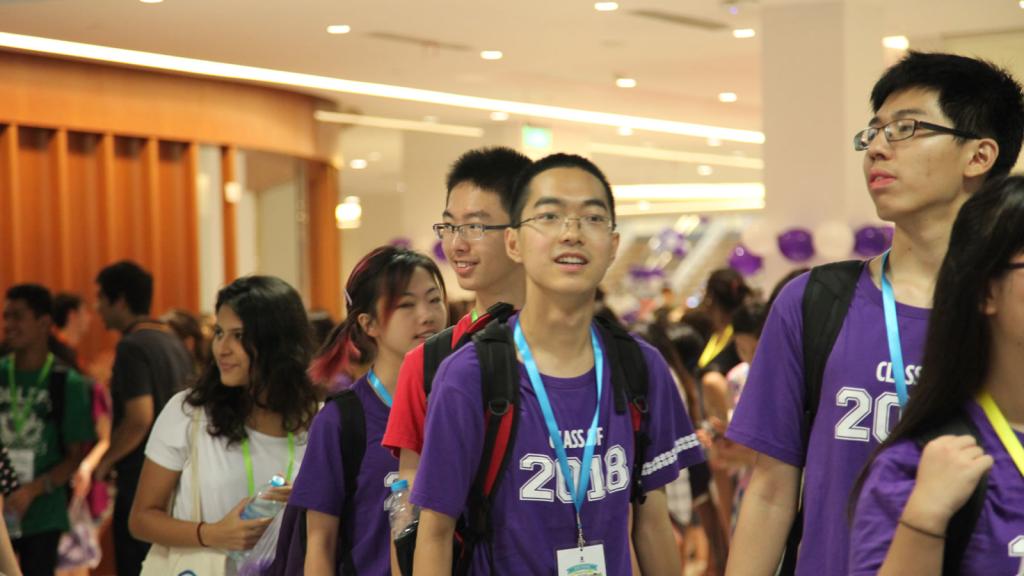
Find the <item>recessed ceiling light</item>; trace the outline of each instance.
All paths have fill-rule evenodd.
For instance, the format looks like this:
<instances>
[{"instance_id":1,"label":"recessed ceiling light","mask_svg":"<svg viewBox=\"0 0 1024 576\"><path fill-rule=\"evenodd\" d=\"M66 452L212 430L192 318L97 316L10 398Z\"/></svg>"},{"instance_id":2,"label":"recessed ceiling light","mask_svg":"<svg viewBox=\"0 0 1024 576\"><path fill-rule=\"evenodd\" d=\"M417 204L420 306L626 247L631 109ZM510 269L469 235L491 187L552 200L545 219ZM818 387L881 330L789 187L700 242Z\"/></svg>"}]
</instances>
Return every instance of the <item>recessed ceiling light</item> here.
<instances>
[{"instance_id":1,"label":"recessed ceiling light","mask_svg":"<svg viewBox=\"0 0 1024 576\"><path fill-rule=\"evenodd\" d=\"M621 77L616 79L616 86L623 88L633 88L637 86L637 82L634 78L630 78Z\"/></svg>"},{"instance_id":2,"label":"recessed ceiling light","mask_svg":"<svg viewBox=\"0 0 1024 576\"><path fill-rule=\"evenodd\" d=\"M509 119L509 113L500 111L495 111L490 113L490 119L493 121L500 122L505 121Z\"/></svg>"},{"instance_id":3,"label":"recessed ceiling light","mask_svg":"<svg viewBox=\"0 0 1024 576\"><path fill-rule=\"evenodd\" d=\"M731 32L735 38L741 39L745 39L752 38L756 36L756 31L753 29L735 29Z\"/></svg>"},{"instance_id":4,"label":"recessed ceiling light","mask_svg":"<svg viewBox=\"0 0 1024 576\"><path fill-rule=\"evenodd\" d=\"M596 2L594 5L595 10L602 12L608 12L618 10L619 6L617 2L605 1L600 2Z\"/></svg>"},{"instance_id":5,"label":"recessed ceiling light","mask_svg":"<svg viewBox=\"0 0 1024 576\"><path fill-rule=\"evenodd\" d=\"M1019 7L1022 9L1024 9L1024 0L1020 0L1019 3Z\"/></svg>"},{"instance_id":6,"label":"recessed ceiling light","mask_svg":"<svg viewBox=\"0 0 1024 576\"><path fill-rule=\"evenodd\" d=\"M428 115L423 117L423 122L430 123L437 123L439 122L439 118L437 116L433 115Z\"/></svg>"},{"instance_id":7,"label":"recessed ceiling light","mask_svg":"<svg viewBox=\"0 0 1024 576\"><path fill-rule=\"evenodd\" d=\"M713 174L713 168L709 165L699 165L697 168L697 173L701 176L709 176Z\"/></svg>"},{"instance_id":8,"label":"recessed ceiling light","mask_svg":"<svg viewBox=\"0 0 1024 576\"><path fill-rule=\"evenodd\" d=\"M622 136L629 136L633 135L633 129L629 127L625 126L623 126L618 128L618 134Z\"/></svg>"},{"instance_id":9,"label":"recessed ceiling light","mask_svg":"<svg viewBox=\"0 0 1024 576\"><path fill-rule=\"evenodd\" d=\"M140 0L140 2L147 4L156 4L161 3L164 1L162 0Z\"/></svg>"},{"instance_id":10,"label":"recessed ceiling light","mask_svg":"<svg viewBox=\"0 0 1024 576\"><path fill-rule=\"evenodd\" d=\"M718 97L719 101L724 103L728 103L737 102L738 98L737 94L732 92L722 92L724 93L719 93Z\"/></svg>"},{"instance_id":11,"label":"recessed ceiling light","mask_svg":"<svg viewBox=\"0 0 1024 576\"><path fill-rule=\"evenodd\" d=\"M351 31L351 27L348 25L341 24L339 25L329 25L326 29L327 33L332 34L346 34Z\"/></svg>"},{"instance_id":12,"label":"recessed ceiling light","mask_svg":"<svg viewBox=\"0 0 1024 576\"><path fill-rule=\"evenodd\" d=\"M889 36L882 39L883 46L887 48L899 50L907 50L910 46L908 38L905 36Z\"/></svg>"},{"instance_id":13,"label":"recessed ceiling light","mask_svg":"<svg viewBox=\"0 0 1024 576\"><path fill-rule=\"evenodd\" d=\"M716 138L708 138L707 141L707 145L710 147L718 147L722 146L722 142L720 139Z\"/></svg>"},{"instance_id":14,"label":"recessed ceiling light","mask_svg":"<svg viewBox=\"0 0 1024 576\"><path fill-rule=\"evenodd\" d=\"M649 201L643 200L637 203L637 209L645 212L650 210L651 208L651 204Z\"/></svg>"},{"instance_id":15,"label":"recessed ceiling light","mask_svg":"<svg viewBox=\"0 0 1024 576\"><path fill-rule=\"evenodd\" d=\"M367 160L361 158L357 158L350 161L349 166L354 170L361 170L366 168L368 164Z\"/></svg>"},{"instance_id":16,"label":"recessed ceiling light","mask_svg":"<svg viewBox=\"0 0 1024 576\"><path fill-rule=\"evenodd\" d=\"M481 58L485 60L499 60L503 58L503 52L496 50L485 50L480 52Z\"/></svg>"}]
</instances>

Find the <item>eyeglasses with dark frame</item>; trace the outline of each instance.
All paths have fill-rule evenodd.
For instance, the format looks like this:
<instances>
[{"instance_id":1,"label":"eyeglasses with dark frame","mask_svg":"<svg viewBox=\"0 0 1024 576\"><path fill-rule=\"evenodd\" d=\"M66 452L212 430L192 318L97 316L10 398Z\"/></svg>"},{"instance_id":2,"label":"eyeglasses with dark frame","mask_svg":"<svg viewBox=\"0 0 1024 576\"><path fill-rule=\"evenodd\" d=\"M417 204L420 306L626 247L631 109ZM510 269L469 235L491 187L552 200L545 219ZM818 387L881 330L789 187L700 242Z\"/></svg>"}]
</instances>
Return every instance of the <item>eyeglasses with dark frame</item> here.
<instances>
[{"instance_id":1,"label":"eyeglasses with dark frame","mask_svg":"<svg viewBox=\"0 0 1024 576\"><path fill-rule=\"evenodd\" d=\"M545 234L550 235L566 231L571 221L577 222L582 233L593 236L611 233L615 228L615 224L608 216L601 214L594 214L577 217L571 217L552 212L545 212L532 217L521 220L518 227L528 223L533 223L538 230Z\"/></svg>"},{"instance_id":2,"label":"eyeglasses with dark frame","mask_svg":"<svg viewBox=\"0 0 1024 576\"><path fill-rule=\"evenodd\" d=\"M879 127L869 127L857 133L853 138L854 150L859 151L866 151L877 135L881 131L888 142L893 142L905 140L914 136L918 128L930 130L934 132L952 135L967 139L978 139L982 137L972 132L964 131L914 119L905 118L896 120Z\"/></svg>"},{"instance_id":3,"label":"eyeglasses with dark frame","mask_svg":"<svg viewBox=\"0 0 1024 576\"><path fill-rule=\"evenodd\" d=\"M458 225L447 223L435 223L432 227L436 236L440 240L449 240L453 239L457 236L462 238L467 241L475 241L484 237L485 232L492 230L503 230L512 226L510 224L496 225L489 225L478 223L471 223Z\"/></svg>"}]
</instances>

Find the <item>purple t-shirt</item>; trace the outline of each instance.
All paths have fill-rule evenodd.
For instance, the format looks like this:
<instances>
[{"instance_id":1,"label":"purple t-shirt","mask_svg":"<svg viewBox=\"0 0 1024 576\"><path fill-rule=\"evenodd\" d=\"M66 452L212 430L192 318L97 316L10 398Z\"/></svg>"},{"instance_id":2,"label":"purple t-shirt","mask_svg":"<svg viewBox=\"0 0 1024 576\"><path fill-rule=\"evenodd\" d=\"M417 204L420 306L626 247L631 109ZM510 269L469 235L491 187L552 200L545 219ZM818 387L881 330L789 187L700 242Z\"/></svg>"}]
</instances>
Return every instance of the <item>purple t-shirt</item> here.
<instances>
[{"instance_id":1,"label":"purple t-shirt","mask_svg":"<svg viewBox=\"0 0 1024 576\"><path fill-rule=\"evenodd\" d=\"M390 532L387 516L383 506L391 484L397 477L398 462L380 445L390 409L375 395L365 376L355 382L352 387L362 404L366 423L366 448L357 480L353 518L341 518L345 499L345 477L341 455L340 413L335 402L328 402L314 420L309 432L309 439L301 470L295 481L289 504L339 517L341 527L353 543L352 558L358 573L362 575L390 575ZM337 557L339 570L343 556L339 553Z\"/></svg>"},{"instance_id":2,"label":"purple t-shirt","mask_svg":"<svg viewBox=\"0 0 1024 576\"><path fill-rule=\"evenodd\" d=\"M803 413L805 394L803 347L802 298L808 279L807 273L790 282L783 290L769 313L744 390L727 433L728 438L790 465L804 468L804 519L803 538L798 557L797 574L804 576L846 575L849 539L848 506L850 493L863 465L899 419L900 410L892 373L881 295L866 266L857 285L850 307L824 371L820 404L808 439ZM897 312L908 387L917 382L930 310L897 304Z\"/></svg>"},{"instance_id":3,"label":"purple t-shirt","mask_svg":"<svg viewBox=\"0 0 1024 576\"><path fill-rule=\"evenodd\" d=\"M537 398L521 363L518 428L507 464L499 481L492 516L492 544L477 546L471 574L489 574L487 551L489 547L498 574L553 574L556 570L556 550L576 545L575 509L571 503ZM463 512L481 457L485 430L479 364L474 345L462 347L442 363L436 375L428 408L424 451L412 493L413 503L455 518ZM608 574L629 575L631 571L627 529L634 445L630 413L616 414L609 372L606 368L590 486L580 514L587 543L603 542ZM682 468L704 460L667 366L657 351L641 341L649 372L649 413L644 425L652 441L645 454L642 473L645 490L660 488L675 479ZM596 403L595 370L575 378L558 378L542 375L558 426L563 432L570 464L576 471Z\"/></svg>"},{"instance_id":4,"label":"purple t-shirt","mask_svg":"<svg viewBox=\"0 0 1024 576\"><path fill-rule=\"evenodd\" d=\"M967 413L979 431L983 450L994 458L994 467L989 471L985 502L957 573L970 576L1024 574L1024 480L980 408L972 402L967 408ZM870 469L857 503L852 532L850 558L850 576L875 575L884 561L895 532L897 524L913 488L922 451L912 440L901 440L880 454ZM1017 432L1018 438L1024 439L1024 434Z\"/></svg>"}]
</instances>

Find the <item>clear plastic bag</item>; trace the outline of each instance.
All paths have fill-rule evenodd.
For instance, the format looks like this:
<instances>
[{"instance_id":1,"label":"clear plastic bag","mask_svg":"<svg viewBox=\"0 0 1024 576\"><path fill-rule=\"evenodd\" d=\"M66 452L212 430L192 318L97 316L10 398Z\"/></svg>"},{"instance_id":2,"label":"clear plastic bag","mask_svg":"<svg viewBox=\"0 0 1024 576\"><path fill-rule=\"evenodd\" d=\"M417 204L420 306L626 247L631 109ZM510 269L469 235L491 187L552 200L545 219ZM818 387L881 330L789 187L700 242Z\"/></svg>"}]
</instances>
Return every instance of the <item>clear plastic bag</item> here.
<instances>
[{"instance_id":1,"label":"clear plastic bag","mask_svg":"<svg viewBox=\"0 0 1024 576\"><path fill-rule=\"evenodd\" d=\"M68 512L71 525L71 531L62 534L59 545L58 558L58 569L69 569L85 567L93 569L99 565L102 554L98 539L98 532L99 528L93 519L88 508L82 500L73 500Z\"/></svg>"},{"instance_id":2,"label":"clear plastic bag","mask_svg":"<svg viewBox=\"0 0 1024 576\"><path fill-rule=\"evenodd\" d=\"M275 558L278 538L284 514L279 511L256 544L237 565L237 576L262 576L268 571Z\"/></svg>"}]
</instances>

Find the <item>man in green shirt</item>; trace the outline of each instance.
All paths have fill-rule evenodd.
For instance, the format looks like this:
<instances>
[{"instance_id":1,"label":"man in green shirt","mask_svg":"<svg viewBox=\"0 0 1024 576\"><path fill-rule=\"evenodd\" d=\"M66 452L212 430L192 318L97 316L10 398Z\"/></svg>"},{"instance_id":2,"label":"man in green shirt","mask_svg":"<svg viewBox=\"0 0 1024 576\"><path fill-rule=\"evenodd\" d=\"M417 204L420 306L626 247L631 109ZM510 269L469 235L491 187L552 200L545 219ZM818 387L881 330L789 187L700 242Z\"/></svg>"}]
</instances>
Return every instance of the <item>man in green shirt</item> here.
<instances>
[{"instance_id":1,"label":"man in green shirt","mask_svg":"<svg viewBox=\"0 0 1024 576\"><path fill-rule=\"evenodd\" d=\"M3 310L4 339L12 353L0 359L0 440L8 449L22 486L7 498L4 507L20 516L20 537L13 542L25 576L43 575L52 576L56 567L60 534L69 529L67 484L86 452L86 444L96 439L91 415L90 388L84 377L55 358L47 347L52 321L52 296L46 288L33 284L20 284L7 289Z\"/></svg>"}]
</instances>

